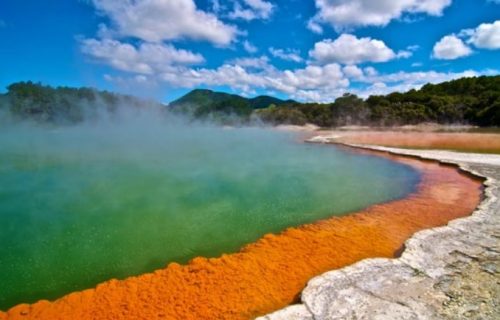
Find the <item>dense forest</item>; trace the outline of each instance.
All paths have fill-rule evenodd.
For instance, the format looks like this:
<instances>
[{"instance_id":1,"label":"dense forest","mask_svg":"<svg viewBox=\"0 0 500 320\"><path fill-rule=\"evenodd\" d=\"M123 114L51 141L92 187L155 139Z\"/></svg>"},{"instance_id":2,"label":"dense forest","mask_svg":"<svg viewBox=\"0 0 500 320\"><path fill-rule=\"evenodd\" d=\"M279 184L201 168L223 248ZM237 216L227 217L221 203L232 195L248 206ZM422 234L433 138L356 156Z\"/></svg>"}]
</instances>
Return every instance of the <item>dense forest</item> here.
<instances>
[{"instance_id":1,"label":"dense forest","mask_svg":"<svg viewBox=\"0 0 500 320\"><path fill-rule=\"evenodd\" d=\"M115 114L126 108L164 107L158 103L144 100L131 96L118 94L105 91L100 91L90 88L79 88L59 87L55 88L37 83L29 82L20 82L9 85L7 94L0 95L0 109L8 109L14 118L34 120L40 122L60 124L71 124L94 119Z\"/></svg>"},{"instance_id":2,"label":"dense forest","mask_svg":"<svg viewBox=\"0 0 500 320\"><path fill-rule=\"evenodd\" d=\"M464 78L438 84L427 84L419 90L411 90L405 93L396 92L383 96L371 96L365 100L349 93L328 104L307 103L309 104L292 103L255 112L262 118L271 123L281 123L302 124L307 122L325 127L351 125L389 126L434 122L442 124L469 124L483 126L500 126L500 76L490 77L483 76L475 78Z\"/></svg>"},{"instance_id":3,"label":"dense forest","mask_svg":"<svg viewBox=\"0 0 500 320\"><path fill-rule=\"evenodd\" d=\"M158 103L145 101L131 96L127 96L85 88L78 89L63 87L54 88L30 82L23 82L10 85L6 94L0 96L0 108L9 109L13 115L17 117L34 119L38 121L72 123L95 117L102 111L115 112L123 105L141 108L147 106L160 107L193 119L211 120L220 123L248 123L256 121L274 125L279 124L293 124L300 125L311 123L323 127L354 125L389 126L433 122L444 124L469 124L483 126L500 126L500 76L481 76L483 77L464 78L438 84L427 84L419 90L411 90L405 93L396 92L383 96L371 96L364 100L352 94L347 94L328 104L310 103L302 103L291 100L283 100L267 96L261 96L249 99L237 95L198 89L192 91L166 107Z\"/></svg>"},{"instance_id":4,"label":"dense forest","mask_svg":"<svg viewBox=\"0 0 500 320\"><path fill-rule=\"evenodd\" d=\"M269 103L266 108L252 106L253 99L246 99L240 96L223 94L205 90L195 90L170 105L174 109L184 106L193 106L195 112L190 115L202 118L210 114L225 113L231 113L273 124L292 124L301 125L307 123L312 123L322 127L354 125L388 126L434 122L442 124L469 124L483 126L500 126L500 76L481 76L483 77L464 78L438 84L427 84L419 90L411 90L405 93L396 92L383 96L371 96L364 100L352 94L346 94L331 103L324 104L277 100L278 101L264 101Z\"/></svg>"}]
</instances>

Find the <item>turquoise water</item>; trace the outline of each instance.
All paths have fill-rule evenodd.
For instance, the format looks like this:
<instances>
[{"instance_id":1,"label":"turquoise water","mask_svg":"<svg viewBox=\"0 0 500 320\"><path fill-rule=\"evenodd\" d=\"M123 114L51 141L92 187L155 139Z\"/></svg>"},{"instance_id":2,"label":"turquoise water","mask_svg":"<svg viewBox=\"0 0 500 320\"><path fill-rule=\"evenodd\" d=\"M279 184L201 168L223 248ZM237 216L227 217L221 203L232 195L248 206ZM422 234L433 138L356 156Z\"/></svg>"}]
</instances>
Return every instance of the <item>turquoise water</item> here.
<instances>
[{"instance_id":1,"label":"turquoise water","mask_svg":"<svg viewBox=\"0 0 500 320\"><path fill-rule=\"evenodd\" d=\"M297 143L294 135L260 129L228 129L135 121L130 123L112 123L62 128L46 128L29 125L2 125L0 132L0 309L5 309L18 303L57 298L71 291L93 287L98 283L111 278L124 278L160 268L173 261L183 263L196 256L215 256L234 251L268 233L335 215L341 215L381 202L402 197L412 191L419 179L418 173L408 167L378 157L355 154L335 147Z\"/></svg>"}]
</instances>

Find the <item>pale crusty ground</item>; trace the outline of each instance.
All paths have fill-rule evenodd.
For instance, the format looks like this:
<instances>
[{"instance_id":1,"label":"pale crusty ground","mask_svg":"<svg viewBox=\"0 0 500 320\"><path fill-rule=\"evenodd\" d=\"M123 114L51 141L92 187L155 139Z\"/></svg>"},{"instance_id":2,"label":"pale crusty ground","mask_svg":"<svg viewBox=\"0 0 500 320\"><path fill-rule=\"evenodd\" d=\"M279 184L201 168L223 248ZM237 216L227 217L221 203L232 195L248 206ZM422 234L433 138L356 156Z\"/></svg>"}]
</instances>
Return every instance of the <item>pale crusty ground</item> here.
<instances>
[{"instance_id":1,"label":"pale crusty ground","mask_svg":"<svg viewBox=\"0 0 500 320\"><path fill-rule=\"evenodd\" d=\"M306 320L333 319L500 319L500 155L469 154L444 151L427 151L356 145L358 147L437 160L458 165L464 170L486 178L485 199L471 217L454 220L444 227L421 231L405 242L405 250L399 259L367 259L348 267L326 273L309 281L301 296L301 303L259 318L261 320L302 319ZM312 138L312 142L327 143L333 142L339 137L335 132L328 135Z\"/></svg>"},{"instance_id":2,"label":"pale crusty ground","mask_svg":"<svg viewBox=\"0 0 500 320\"><path fill-rule=\"evenodd\" d=\"M329 136L333 135L338 137L338 141L343 143L354 144L373 145L400 148L406 148L424 150L444 150L488 154L500 154L500 133L446 132L412 131L383 131L361 130L351 130L349 131L317 131L319 134Z\"/></svg>"}]
</instances>

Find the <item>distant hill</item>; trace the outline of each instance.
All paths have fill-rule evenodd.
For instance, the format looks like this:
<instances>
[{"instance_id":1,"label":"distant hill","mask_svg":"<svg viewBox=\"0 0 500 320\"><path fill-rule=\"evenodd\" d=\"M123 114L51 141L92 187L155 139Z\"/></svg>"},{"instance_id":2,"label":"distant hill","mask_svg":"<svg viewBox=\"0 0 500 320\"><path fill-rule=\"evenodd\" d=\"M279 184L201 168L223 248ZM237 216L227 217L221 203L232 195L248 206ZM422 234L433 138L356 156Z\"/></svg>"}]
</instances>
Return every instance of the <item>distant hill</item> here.
<instances>
[{"instance_id":1,"label":"distant hill","mask_svg":"<svg viewBox=\"0 0 500 320\"><path fill-rule=\"evenodd\" d=\"M284 100L274 97L263 95L253 98L249 99L251 107L254 109L260 109L267 108L272 105L278 106L292 103L296 103L296 101L292 100Z\"/></svg>"},{"instance_id":2,"label":"distant hill","mask_svg":"<svg viewBox=\"0 0 500 320\"><path fill-rule=\"evenodd\" d=\"M260 96L253 98L247 98L237 95L220 92L204 89L196 89L169 104L170 109L176 112L199 118L206 118L219 119L227 117L241 117L244 119L248 118L254 110L266 108L272 105L278 106L294 102L293 100L283 100L269 96Z\"/></svg>"}]
</instances>

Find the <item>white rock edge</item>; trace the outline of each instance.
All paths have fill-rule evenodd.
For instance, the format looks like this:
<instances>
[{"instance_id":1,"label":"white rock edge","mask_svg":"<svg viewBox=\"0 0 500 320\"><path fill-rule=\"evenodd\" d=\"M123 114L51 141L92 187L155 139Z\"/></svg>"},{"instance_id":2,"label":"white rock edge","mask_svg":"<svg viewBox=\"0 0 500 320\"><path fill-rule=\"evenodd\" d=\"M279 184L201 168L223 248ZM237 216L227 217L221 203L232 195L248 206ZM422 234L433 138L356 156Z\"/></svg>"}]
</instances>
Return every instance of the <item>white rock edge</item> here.
<instances>
[{"instance_id":1,"label":"white rock edge","mask_svg":"<svg viewBox=\"0 0 500 320\"><path fill-rule=\"evenodd\" d=\"M500 156L494 155L470 154L447 151L418 150L382 147L369 145L345 144L347 146L416 157L426 160L436 160L443 163L456 165L462 170L485 180L484 199L470 216L450 221L447 226L428 229L416 233L405 242L405 249L401 257L393 259L377 258L366 259L349 266L325 273L310 280L301 295L301 303L287 307L270 314L257 318L257 320L282 320L365 319L410 319L463 318L458 314L447 314L445 308L450 299L443 290L435 287L444 285L448 276L451 282L456 276L454 264L464 263L458 269L466 270L471 261L479 255L486 255L498 263L500 250L500 221L499 216L500 202L497 196L500 192ZM307 142L322 143L334 143L338 137L333 135L311 137ZM485 314L484 319L490 318ZM488 170L494 173L489 175Z\"/></svg>"}]
</instances>

